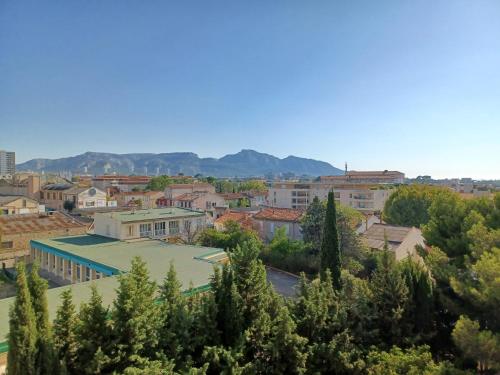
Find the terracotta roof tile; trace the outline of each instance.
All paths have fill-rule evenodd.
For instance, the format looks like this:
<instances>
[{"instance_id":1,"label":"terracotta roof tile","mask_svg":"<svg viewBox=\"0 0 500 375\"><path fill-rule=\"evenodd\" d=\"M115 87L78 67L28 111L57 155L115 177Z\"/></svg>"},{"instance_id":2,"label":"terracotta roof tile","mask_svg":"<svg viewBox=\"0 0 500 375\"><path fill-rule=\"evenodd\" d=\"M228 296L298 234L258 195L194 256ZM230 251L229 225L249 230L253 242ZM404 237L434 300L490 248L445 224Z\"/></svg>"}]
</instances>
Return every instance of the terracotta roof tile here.
<instances>
[{"instance_id":1,"label":"terracotta roof tile","mask_svg":"<svg viewBox=\"0 0 500 375\"><path fill-rule=\"evenodd\" d=\"M67 228L84 228L86 225L70 217L58 212L55 212L49 215L30 214L14 215L0 215L0 226L4 235L20 234L23 233L38 232L55 230Z\"/></svg>"},{"instance_id":2,"label":"terracotta roof tile","mask_svg":"<svg viewBox=\"0 0 500 375\"><path fill-rule=\"evenodd\" d=\"M265 208L254 216L255 219L260 220L286 221L293 222L299 221L303 214L303 211L295 209L281 208Z\"/></svg>"}]
</instances>

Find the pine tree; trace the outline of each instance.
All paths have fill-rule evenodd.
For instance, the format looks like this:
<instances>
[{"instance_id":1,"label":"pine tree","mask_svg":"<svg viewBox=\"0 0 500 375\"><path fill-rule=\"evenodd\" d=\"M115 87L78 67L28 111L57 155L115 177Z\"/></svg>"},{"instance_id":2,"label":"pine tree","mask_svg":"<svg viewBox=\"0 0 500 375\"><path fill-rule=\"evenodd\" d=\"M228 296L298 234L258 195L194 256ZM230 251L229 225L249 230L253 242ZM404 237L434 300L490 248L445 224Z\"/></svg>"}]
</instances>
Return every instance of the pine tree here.
<instances>
[{"instance_id":1,"label":"pine tree","mask_svg":"<svg viewBox=\"0 0 500 375\"><path fill-rule=\"evenodd\" d=\"M116 298L113 305L112 318L114 325L113 334L116 338L114 345L116 357L112 359L118 363L116 370L121 371L128 367L133 367L144 359L155 355L158 343L158 337L157 333L159 324L158 308L155 301L156 284L150 280L146 264L138 257L134 257L130 271L119 276L119 285Z\"/></svg>"},{"instance_id":2,"label":"pine tree","mask_svg":"<svg viewBox=\"0 0 500 375\"><path fill-rule=\"evenodd\" d=\"M301 221L301 228L304 242L312 244L314 249L319 252L321 245L322 234L324 222L325 214L325 208L323 204L316 195L312 201L310 205L309 205L303 218Z\"/></svg>"},{"instance_id":3,"label":"pine tree","mask_svg":"<svg viewBox=\"0 0 500 375\"><path fill-rule=\"evenodd\" d=\"M38 334L37 341L37 345L36 366L38 374L52 374L54 370L53 371L54 352L52 338L52 330L49 322L48 307L46 292L48 288L48 282L39 276L39 265L36 261L32 266L29 279L29 286L32 304L36 319L36 325Z\"/></svg>"},{"instance_id":4,"label":"pine tree","mask_svg":"<svg viewBox=\"0 0 500 375\"><path fill-rule=\"evenodd\" d=\"M109 310L103 306L102 297L98 292L96 286L92 284L91 289L91 296L88 302L81 305L79 313L79 324L76 331L79 344L77 355L78 359L77 367L89 374L101 373L109 364L110 360L111 332L111 326L108 318Z\"/></svg>"},{"instance_id":5,"label":"pine tree","mask_svg":"<svg viewBox=\"0 0 500 375\"><path fill-rule=\"evenodd\" d=\"M16 280L17 292L14 304L9 311L9 347L7 367L7 371L9 375L32 375L36 374L36 348L37 338L36 317L32 307L32 302L27 280L25 266L23 262L19 262L16 267L17 276Z\"/></svg>"},{"instance_id":6,"label":"pine tree","mask_svg":"<svg viewBox=\"0 0 500 375\"><path fill-rule=\"evenodd\" d=\"M373 274L370 285L373 296L373 302L375 310L375 319L380 337L383 343L389 347L393 345L397 345L402 342L404 330L401 323L403 319L408 299L408 289L402 276L395 264L394 255L387 250L383 250L379 260L377 268Z\"/></svg>"},{"instance_id":7,"label":"pine tree","mask_svg":"<svg viewBox=\"0 0 500 375\"><path fill-rule=\"evenodd\" d=\"M326 270L331 269L333 286L337 290L341 290L341 257L337 228L336 211L333 190L328 195L328 199L325 220L324 224L323 235L320 254L321 258L321 275L324 277Z\"/></svg>"},{"instance_id":8,"label":"pine tree","mask_svg":"<svg viewBox=\"0 0 500 375\"><path fill-rule=\"evenodd\" d=\"M59 372L63 373L67 372L72 373L76 371L76 365L78 345L76 332L78 323L75 307L72 300L72 294L71 289L66 289L61 293L62 303L56 313L56 317L53 324L54 342L56 353L59 362L57 366L60 368Z\"/></svg>"}]
</instances>

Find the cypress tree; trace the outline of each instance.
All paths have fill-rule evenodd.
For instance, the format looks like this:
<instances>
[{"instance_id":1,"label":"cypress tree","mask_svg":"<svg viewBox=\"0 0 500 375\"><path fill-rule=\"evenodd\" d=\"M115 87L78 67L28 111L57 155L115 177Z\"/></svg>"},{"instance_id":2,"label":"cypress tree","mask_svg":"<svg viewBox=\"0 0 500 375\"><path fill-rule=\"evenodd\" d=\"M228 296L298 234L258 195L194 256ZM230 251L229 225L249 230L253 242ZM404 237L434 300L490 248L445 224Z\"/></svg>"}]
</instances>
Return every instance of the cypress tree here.
<instances>
[{"instance_id":1,"label":"cypress tree","mask_svg":"<svg viewBox=\"0 0 500 375\"><path fill-rule=\"evenodd\" d=\"M333 190L328 195L328 199L326 213L323 230L323 236L321 245L320 258L321 276L324 278L326 270L330 269L332 276L332 280L334 289L339 290L341 289L341 258L338 234L337 228L336 211Z\"/></svg>"},{"instance_id":2,"label":"cypress tree","mask_svg":"<svg viewBox=\"0 0 500 375\"><path fill-rule=\"evenodd\" d=\"M150 280L146 264L138 257L134 257L130 271L119 276L119 286L117 290L117 296L113 304L112 318L114 323L113 335L115 336L114 349L116 356L113 360L118 364L117 371L122 371L128 367L133 367L140 364L144 359L155 357L158 341L158 308L155 301L156 284Z\"/></svg>"},{"instance_id":3,"label":"cypress tree","mask_svg":"<svg viewBox=\"0 0 500 375\"><path fill-rule=\"evenodd\" d=\"M54 338L54 345L59 362L55 366L59 368L59 372L63 374L67 372L72 373L76 371L76 365L78 345L77 337L76 333L78 322L75 305L73 303L71 289L66 289L61 293L62 303L56 313L56 317L53 324Z\"/></svg>"},{"instance_id":4,"label":"cypress tree","mask_svg":"<svg viewBox=\"0 0 500 375\"><path fill-rule=\"evenodd\" d=\"M48 305L46 293L48 286L48 282L39 276L39 265L36 261L32 266L29 279L29 285L32 304L36 319L36 325L38 334L37 341L37 345L36 366L38 374L46 374L51 375L53 372L54 350L53 351L52 333L49 321L48 309Z\"/></svg>"},{"instance_id":5,"label":"cypress tree","mask_svg":"<svg viewBox=\"0 0 500 375\"><path fill-rule=\"evenodd\" d=\"M103 306L102 297L98 292L94 283L91 287L91 296L88 302L81 305L79 313L79 322L76 333L79 346L77 354L78 360L77 367L88 373L101 373L109 365L110 359L111 333L111 327L108 317L109 309Z\"/></svg>"},{"instance_id":6,"label":"cypress tree","mask_svg":"<svg viewBox=\"0 0 500 375\"><path fill-rule=\"evenodd\" d=\"M16 265L17 276L16 280L17 292L14 304L9 311L9 347L7 369L8 375L32 375L36 374L36 345L37 339L36 318L32 307L32 303L24 263L21 262Z\"/></svg>"}]
</instances>

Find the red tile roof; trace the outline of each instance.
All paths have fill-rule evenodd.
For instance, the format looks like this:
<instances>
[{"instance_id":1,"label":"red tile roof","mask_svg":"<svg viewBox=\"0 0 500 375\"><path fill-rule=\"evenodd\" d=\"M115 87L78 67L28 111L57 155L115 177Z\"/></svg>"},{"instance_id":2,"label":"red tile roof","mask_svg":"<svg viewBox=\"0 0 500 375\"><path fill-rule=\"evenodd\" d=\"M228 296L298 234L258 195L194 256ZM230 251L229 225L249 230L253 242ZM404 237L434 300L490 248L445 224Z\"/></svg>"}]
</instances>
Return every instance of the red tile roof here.
<instances>
[{"instance_id":1,"label":"red tile roof","mask_svg":"<svg viewBox=\"0 0 500 375\"><path fill-rule=\"evenodd\" d=\"M238 223L244 228L248 229L252 229L253 227L253 221L251 215L247 213L243 212L229 212L225 214L216 219L214 223L217 224L223 225L227 222L230 221L234 221Z\"/></svg>"},{"instance_id":2,"label":"red tile roof","mask_svg":"<svg viewBox=\"0 0 500 375\"><path fill-rule=\"evenodd\" d=\"M4 235L21 234L28 234L31 232L40 232L64 229L68 228L84 228L87 226L74 219L59 212L54 212L49 215L32 214L10 215L0 215L0 227Z\"/></svg>"},{"instance_id":3,"label":"red tile roof","mask_svg":"<svg viewBox=\"0 0 500 375\"><path fill-rule=\"evenodd\" d=\"M264 209L255 215L254 214L254 219L261 220L281 221L296 222L302 217L303 211L295 209L281 208L264 208Z\"/></svg>"}]
</instances>

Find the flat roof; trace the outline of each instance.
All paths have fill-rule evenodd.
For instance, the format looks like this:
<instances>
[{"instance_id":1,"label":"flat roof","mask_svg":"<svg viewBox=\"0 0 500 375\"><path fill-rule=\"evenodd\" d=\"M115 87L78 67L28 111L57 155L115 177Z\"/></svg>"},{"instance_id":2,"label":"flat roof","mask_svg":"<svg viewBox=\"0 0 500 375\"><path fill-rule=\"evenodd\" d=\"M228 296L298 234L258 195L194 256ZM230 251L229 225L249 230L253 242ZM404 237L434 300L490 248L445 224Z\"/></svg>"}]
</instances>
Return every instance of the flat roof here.
<instances>
[{"instance_id":1,"label":"flat roof","mask_svg":"<svg viewBox=\"0 0 500 375\"><path fill-rule=\"evenodd\" d=\"M202 216L206 215L202 212L186 209L175 207L169 207L167 208L156 208L150 209L132 210L119 212L107 213L101 213L99 214L111 216L116 219L122 222L129 222L150 220L167 219L174 219L179 217Z\"/></svg>"},{"instance_id":2,"label":"flat roof","mask_svg":"<svg viewBox=\"0 0 500 375\"><path fill-rule=\"evenodd\" d=\"M73 256L76 262L82 258L98 264L125 272L129 272L132 259L136 256L140 256L145 262L150 273L150 278L159 285L163 282L172 261L176 270L178 278L182 285L183 291L192 288L201 288L209 284L214 265L225 257L225 252L221 249L190 245L171 244L164 241L148 239L131 241L121 241L108 238L102 236L86 234L86 235L64 237L31 241L33 247L40 248L48 248L67 256ZM103 304L109 306L115 298L118 285L118 276L110 276L99 279L50 289L47 292L50 320L54 319L57 308L60 304L60 294L66 289L70 288L73 293L73 301L77 307L83 302L89 301L90 293L90 286L93 282L103 297ZM9 326L8 311L15 297L0 300L0 342L6 341Z\"/></svg>"}]
</instances>

